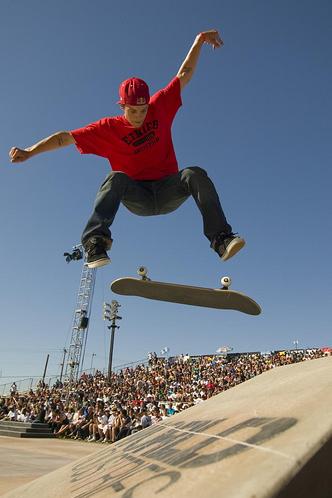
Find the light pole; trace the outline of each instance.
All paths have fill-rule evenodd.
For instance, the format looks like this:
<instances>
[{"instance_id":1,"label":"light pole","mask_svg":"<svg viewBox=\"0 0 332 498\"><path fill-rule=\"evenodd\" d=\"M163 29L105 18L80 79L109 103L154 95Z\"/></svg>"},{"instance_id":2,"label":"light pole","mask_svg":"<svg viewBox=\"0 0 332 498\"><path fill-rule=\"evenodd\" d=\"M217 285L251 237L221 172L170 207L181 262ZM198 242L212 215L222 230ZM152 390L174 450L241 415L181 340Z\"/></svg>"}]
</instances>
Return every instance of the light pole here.
<instances>
[{"instance_id":1,"label":"light pole","mask_svg":"<svg viewBox=\"0 0 332 498\"><path fill-rule=\"evenodd\" d=\"M111 331L110 348L109 356L108 371L108 381L111 382L112 366L113 354L115 329L120 327L116 325L116 321L123 318L117 315L119 307L122 307L116 300L112 300L111 304L105 302L103 305L104 310L103 319L111 322L111 325L107 327Z\"/></svg>"},{"instance_id":2,"label":"light pole","mask_svg":"<svg viewBox=\"0 0 332 498\"><path fill-rule=\"evenodd\" d=\"M92 353L91 359L90 372L92 375L92 370L93 360L96 355L96 353Z\"/></svg>"},{"instance_id":3,"label":"light pole","mask_svg":"<svg viewBox=\"0 0 332 498\"><path fill-rule=\"evenodd\" d=\"M299 340L297 339L293 341L293 343L295 347L296 351L298 350Z\"/></svg>"}]
</instances>

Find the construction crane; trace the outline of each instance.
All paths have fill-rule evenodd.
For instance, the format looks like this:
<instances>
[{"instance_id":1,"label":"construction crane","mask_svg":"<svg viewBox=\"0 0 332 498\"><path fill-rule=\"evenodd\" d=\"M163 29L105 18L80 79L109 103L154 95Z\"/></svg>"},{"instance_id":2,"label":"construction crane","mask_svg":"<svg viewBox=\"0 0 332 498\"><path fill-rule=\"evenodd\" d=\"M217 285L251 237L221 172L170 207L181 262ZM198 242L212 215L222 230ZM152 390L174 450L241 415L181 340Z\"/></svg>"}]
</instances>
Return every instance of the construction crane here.
<instances>
[{"instance_id":1,"label":"construction crane","mask_svg":"<svg viewBox=\"0 0 332 498\"><path fill-rule=\"evenodd\" d=\"M71 382L78 380L79 374L83 369L84 359L87 340L90 317L93 296L94 292L96 273L96 269L89 269L86 263L86 256L83 249L83 246L80 244L73 247L72 253L63 253L67 263L74 261L83 260L83 264L81 276L77 298L72 325L70 345L68 351L67 360L65 369L64 380Z\"/></svg>"}]
</instances>

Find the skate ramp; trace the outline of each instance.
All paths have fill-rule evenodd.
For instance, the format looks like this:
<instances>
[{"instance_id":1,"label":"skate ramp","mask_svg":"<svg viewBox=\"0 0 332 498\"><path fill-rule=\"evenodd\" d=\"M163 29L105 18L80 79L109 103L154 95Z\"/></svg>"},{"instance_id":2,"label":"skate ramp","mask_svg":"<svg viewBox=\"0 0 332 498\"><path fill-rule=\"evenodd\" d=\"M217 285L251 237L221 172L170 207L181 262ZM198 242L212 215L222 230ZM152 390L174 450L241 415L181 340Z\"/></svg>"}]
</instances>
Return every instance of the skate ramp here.
<instances>
[{"instance_id":1,"label":"skate ramp","mask_svg":"<svg viewBox=\"0 0 332 498\"><path fill-rule=\"evenodd\" d=\"M197 498L293 498L297 497L320 498L332 496L332 477L329 469L332 455L332 357L328 357L273 369L181 413L155 426L151 427L79 460L6 494L7 498L34 498L39 495L48 498L97 498L108 497L131 498L170 497Z\"/></svg>"}]
</instances>

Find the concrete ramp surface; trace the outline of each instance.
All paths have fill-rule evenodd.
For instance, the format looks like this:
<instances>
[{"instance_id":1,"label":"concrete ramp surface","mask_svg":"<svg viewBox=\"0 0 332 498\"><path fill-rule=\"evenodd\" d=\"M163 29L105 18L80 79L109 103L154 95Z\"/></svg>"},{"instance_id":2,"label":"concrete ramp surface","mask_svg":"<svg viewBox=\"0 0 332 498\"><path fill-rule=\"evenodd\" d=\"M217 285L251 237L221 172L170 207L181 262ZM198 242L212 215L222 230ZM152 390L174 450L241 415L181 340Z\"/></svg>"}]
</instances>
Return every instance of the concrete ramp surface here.
<instances>
[{"instance_id":1,"label":"concrete ramp surface","mask_svg":"<svg viewBox=\"0 0 332 498\"><path fill-rule=\"evenodd\" d=\"M332 496L332 480L330 468L332 453L332 357L328 357L273 369L166 420L64 467L6 494L7 498L33 498L37 496L45 498L88 498L93 497L149 498L156 495L160 497L224 498L319 498Z\"/></svg>"}]
</instances>

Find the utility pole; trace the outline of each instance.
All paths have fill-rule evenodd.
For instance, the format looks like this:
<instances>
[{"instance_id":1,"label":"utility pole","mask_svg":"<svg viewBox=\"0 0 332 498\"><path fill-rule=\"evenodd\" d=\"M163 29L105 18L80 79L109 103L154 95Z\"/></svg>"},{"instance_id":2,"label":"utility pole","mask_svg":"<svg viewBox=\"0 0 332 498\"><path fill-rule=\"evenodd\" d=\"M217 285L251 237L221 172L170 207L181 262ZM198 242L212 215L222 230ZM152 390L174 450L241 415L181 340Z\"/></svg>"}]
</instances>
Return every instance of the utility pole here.
<instances>
[{"instance_id":1,"label":"utility pole","mask_svg":"<svg viewBox=\"0 0 332 498\"><path fill-rule=\"evenodd\" d=\"M65 359L67 351L66 348L63 348L63 360L61 364L60 382L62 382L63 371L64 367Z\"/></svg>"},{"instance_id":2,"label":"utility pole","mask_svg":"<svg viewBox=\"0 0 332 498\"><path fill-rule=\"evenodd\" d=\"M116 320L120 320L123 318L117 315L118 310L121 306L116 300L112 300L111 304L105 302L103 305L104 310L103 319L111 322L111 325L107 327L111 331L110 346L109 358L108 369L108 381L111 382L112 368L113 355L114 343L115 329L120 328L120 327L116 325Z\"/></svg>"},{"instance_id":3,"label":"utility pole","mask_svg":"<svg viewBox=\"0 0 332 498\"><path fill-rule=\"evenodd\" d=\"M44 382L46 374L48 364L49 358L50 355L48 354L47 353L47 357L44 369L43 377L42 380L44 386Z\"/></svg>"}]
</instances>

